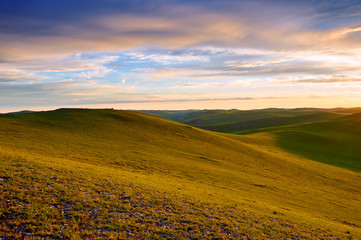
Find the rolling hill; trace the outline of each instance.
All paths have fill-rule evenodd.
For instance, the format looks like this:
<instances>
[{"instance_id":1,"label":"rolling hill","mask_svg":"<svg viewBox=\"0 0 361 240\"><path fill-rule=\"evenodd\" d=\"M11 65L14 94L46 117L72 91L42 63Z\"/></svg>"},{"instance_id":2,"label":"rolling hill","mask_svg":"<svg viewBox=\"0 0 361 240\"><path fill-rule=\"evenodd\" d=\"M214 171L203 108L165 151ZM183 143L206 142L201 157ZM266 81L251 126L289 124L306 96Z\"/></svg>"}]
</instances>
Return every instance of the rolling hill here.
<instances>
[{"instance_id":1,"label":"rolling hill","mask_svg":"<svg viewBox=\"0 0 361 240\"><path fill-rule=\"evenodd\" d=\"M305 108L293 109L285 109L269 108L271 109L249 110L238 110L234 109L230 110L198 110L164 111L142 111L140 112L148 113L172 120L205 129L219 132L230 133L238 133L270 127L283 126L319 121L331 120L349 114L361 111L361 109L355 108L346 109L342 108L330 109Z\"/></svg>"},{"instance_id":2,"label":"rolling hill","mask_svg":"<svg viewBox=\"0 0 361 240\"><path fill-rule=\"evenodd\" d=\"M249 134L259 132L268 132L277 136L277 145L286 150L309 159L349 169L355 171L361 172L361 113L355 113L328 121L318 122L289 126L269 128L260 129L255 131L246 132L245 134Z\"/></svg>"},{"instance_id":3,"label":"rolling hill","mask_svg":"<svg viewBox=\"0 0 361 240\"><path fill-rule=\"evenodd\" d=\"M275 238L305 239L361 238L361 217L358 211L361 207L361 173L316 162L285 150L279 146L279 140L274 133L261 133L245 136L207 131L147 114L129 111L73 109L60 109L56 111L0 115L0 207L0 235L4 238L24 237L81 238L89 237L110 238L234 238L250 239Z\"/></svg>"},{"instance_id":4,"label":"rolling hill","mask_svg":"<svg viewBox=\"0 0 361 240\"><path fill-rule=\"evenodd\" d=\"M347 108L325 109L303 108L305 109L273 109L251 110L244 111L238 110L198 110L176 111L147 111L150 113L202 128L218 132L223 132L246 135L257 133L266 132L274 134L277 140L277 145L287 151L304 157L313 160L361 172L361 155L359 123L361 108Z\"/></svg>"}]
</instances>

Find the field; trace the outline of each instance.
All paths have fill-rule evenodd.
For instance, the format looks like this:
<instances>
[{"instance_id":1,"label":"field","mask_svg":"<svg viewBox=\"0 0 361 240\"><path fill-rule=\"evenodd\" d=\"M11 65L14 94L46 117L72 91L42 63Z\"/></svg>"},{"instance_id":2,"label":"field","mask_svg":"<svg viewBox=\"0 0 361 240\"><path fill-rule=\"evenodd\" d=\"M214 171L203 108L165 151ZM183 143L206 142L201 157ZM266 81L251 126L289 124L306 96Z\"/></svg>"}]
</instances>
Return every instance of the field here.
<instances>
[{"instance_id":1,"label":"field","mask_svg":"<svg viewBox=\"0 0 361 240\"><path fill-rule=\"evenodd\" d=\"M160 239L164 238L223 239L233 238L250 239L280 238L291 239L361 239L361 175L358 170L357 159L342 168L315 161L303 151L299 152L298 143L286 144L292 136L283 133L290 130L270 129L247 135L240 135L212 132L147 114L128 111L72 109L60 109L55 111L6 115L0 115L0 236L4 239L25 237L40 238L44 237L59 238L143 238ZM340 121L357 141L359 133L354 131L360 119L359 115L345 116L350 112L344 113L340 111L331 116L330 124ZM306 127L312 132L312 123ZM345 155L339 154L339 160ZM357 155L357 151L349 153Z\"/></svg>"},{"instance_id":2,"label":"field","mask_svg":"<svg viewBox=\"0 0 361 240\"><path fill-rule=\"evenodd\" d=\"M191 110L169 111L162 111L158 110L154 111L142 111L140 112L148 113L169 119L201 128L214 131L228 133L241 133L253 130L262 129L268 127L287 126L297 124L336 119L342 116L354 113L361 112L361 108L349 108L323 109L311 108L285 109L269 108L271 109L249 110L238 110L234 109L230 110Z\"/></svg>"},{"instance_id":3,"label":"field","mask_svg":"<svg viewBox=\"0 0 361 240\"><path fill-rule=\"evenodd\" d=\"M254 131L246 132L248 134L258 132L266 132L274 134L277 138L277 145L286 150L309 159L341 167L355 171L361 172L361 113L356 113L328 121L317 122L290 126L267 128Z\"/></svg>"},{"instance_id":4,"label":"field","mask_svg":"<svg viewBox=\"0 0 361 240\"><path fill-rule=\"evenodd\" d=\"M337 166L359 172L361 171L361 134L360 125L361 121L360 108L348 108L325 109L305 108L303 109L273 109L251 110L244 111L240 110L199 110L177 111L143 111L156 115L194 126L218 132L230 133L244 135L249 135L259 133L270 133L275 139L276 145L286 151L312 160Z\"/></svg>"}]
</instances>

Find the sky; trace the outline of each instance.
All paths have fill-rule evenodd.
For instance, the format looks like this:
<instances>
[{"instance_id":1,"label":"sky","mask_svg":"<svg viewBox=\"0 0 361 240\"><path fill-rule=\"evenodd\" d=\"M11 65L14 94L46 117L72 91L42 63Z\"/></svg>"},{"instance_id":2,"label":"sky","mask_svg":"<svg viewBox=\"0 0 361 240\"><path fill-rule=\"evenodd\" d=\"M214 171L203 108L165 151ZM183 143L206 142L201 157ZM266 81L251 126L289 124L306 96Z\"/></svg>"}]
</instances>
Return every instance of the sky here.
<instances>
[{"instance_id":1,"label":"sky","mask_svg":"<svg viewBox=\"0 0 361 240\"><path fill-rule=\"evenodd\" d=\"M44 110L67 107L134 109L236 109L318 107L361 107L361 0L306 0L300 1L270 0L129 0L0 0L0 112L25 110Z\"/></svg>"}]
</instances>

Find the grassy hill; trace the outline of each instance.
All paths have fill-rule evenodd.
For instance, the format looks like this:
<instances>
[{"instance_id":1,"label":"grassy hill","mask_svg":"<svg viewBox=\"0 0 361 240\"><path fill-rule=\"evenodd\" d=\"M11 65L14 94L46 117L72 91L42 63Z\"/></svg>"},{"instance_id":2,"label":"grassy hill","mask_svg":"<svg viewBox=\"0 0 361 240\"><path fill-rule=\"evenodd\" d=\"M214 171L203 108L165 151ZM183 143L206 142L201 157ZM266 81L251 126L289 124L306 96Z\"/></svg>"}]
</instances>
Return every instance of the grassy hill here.
<instances>
[{"instance_id":1,"label":"grassy hill","mask_svg":"<svg viewBox=\"0 0 361 240\"><path fill-rule=\"evenodd\" d=\"M149 238L241 238L245 239L280 238L332 239L333 237L358 239L361 235L361 216L357 213L361 207L361 174L356 172L312 161L286 151L279 147L275 134L263 133L247 136L241 136L207 131L146 114L128 111L71 109L60 109L55 111L6 115L0 115L0 236L17 237L50 237Z\"/></svg>"},{"instance_id":2,"label":"grassy hill","mask_svg":"<svg viewBox=\"0 0 361 240\"><path fill-rule=\"evenodd\" d=\"M306 158L325 163L349 169L355 171L361 172L361 113L355 113L332 120L328 121L303 124L291 126L280 127L260 129L256 131L251 131L246 134L258 132L268 132L277 136L277 144L282 148L288 151Z\"/></svg>"},{"instance_id":3,"label":"grassy hill","mask_svg":"<svg viewBox=\"0 0 361 240\"><path fill-rule=\"evenodd\" d=\"M277 145L287 151L313 160L341 167L360 172L361 168L360 132L358 130L360 108L347 108L325 109L304 108L302 109L272 109L250 110L245 111L237 110L200 110L178 111L149 111L149 113L172 119L176 121L182 122L205 129L220 132L239 134L250 134L264 132L269 132L275 135L277 139Z\"/></svg>"},{"instance_id":4,"label":"grassy hill","mask_svg":"<svg viewBox=\"0 0 361 240\"><path fill-rule=\"evenodd\" d=\"M230 133L240 133L252 130L255 130L267 127L285 126L294 124L298 124L319 121L331 120L349 114L356 112L361 110L357 108L345 109L342 108L330 109L302 108L298 109L285 109L269 108L271 109L251 110L238 110L234 109L230 110L196 110L174 111L141 111L143 112L152 114L179 122L205 129L219 132Z\"/></svg>"}]
</instances>

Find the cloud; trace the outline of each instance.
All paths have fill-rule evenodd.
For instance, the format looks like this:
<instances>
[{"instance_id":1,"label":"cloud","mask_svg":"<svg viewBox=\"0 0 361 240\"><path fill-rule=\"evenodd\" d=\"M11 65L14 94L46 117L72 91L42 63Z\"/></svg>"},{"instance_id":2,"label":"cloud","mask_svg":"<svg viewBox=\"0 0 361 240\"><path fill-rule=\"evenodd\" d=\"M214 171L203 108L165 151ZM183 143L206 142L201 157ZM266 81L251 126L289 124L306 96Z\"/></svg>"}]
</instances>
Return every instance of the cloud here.
<instances>
[{"instance_id":1,"label":"cloud","mask_svg":"<svg viewBox=\"0 0 361 240\"><path fill-rule=\"evenodd\" d=\"M327 75L325 76L305 76L289 77L273 78L273 81L276 82L284 84L331 84L336 83L334 84L344 83L342 84L349 83L361 83L361 75Z\"/></svg>"},{"instance_id":2,"label":"cloud","mask_svg":"<svg viewBox=\"0 0 361 240\"><path fill-rule=\"evenodd\" d=\"M350 21L350 18L357 22L357 18L361 16L361 3L357 0L351 0L349 1L322 1L321 0L316 12L312 15L314 17L314 21L320 23L325 24L323 23L335 24L338 22L342 23L346 20Z\"/></svg>"},{"instance_id":3,"label":"cloud","mask_svg":"<svg viewBox=\"0 0 361 240\"><path fill-rule=\"evenodd\" d=\"M237 68L250 68L263 66L271 64L279 63L292 60L295 59L290 57L291 58L283 59L274 59L266 61L259 61L246 63L242 63L240 64L235 61L230 61L226 62L226 66L228 67Z\"/></svg>"},{"instance_id":4,"label":"cloud","mask_svg":"<svg viewBox=\"0 0 361 240\"><path fill-rule=\"evenodd\" d=\"M136 53L132 52L126 54L130 56L131 60L132 59L140 61L144 61L144 60L148 61L152 61L165 64L171 64L178 63L191 62L195 61L196 62L209 62L209 57L190 55L175 55L155 54L155 53L148 55L141 53Z\"/></svg>"},{"instance_id":5,"label":"cloud","mask_svg":"<svg viewBox=\"0 0 361 240\"><path fill-rule=\"evenodd\" d=\"M20 81L26 79L33 79L31 78L35 75L34 74L33 72L27 72L17 69L9 69L1 67L0 68L0 82L11 82L16 80Z\"/></svg>"},{"instance_id":6,"label":"cloud","mask_svg":"<svg viewBox=\"0 0 361 240\"><path fill-rule=\"evenodd\" d=\"M8 104L32 102L36 104L59 104L124 102L189 101L222 101L226 99L272 97L286 94L296 96L321 92L325 95L338 95L337 87L348 93L359 84L361 53L360 38L361 4L356 1L289 1L277 0L269 4L266 0L248 1L194 0L176 1L154 0L119 1L107 0L53 1L35 0L18 8L16 1L0 1L0 99Z\"/></svg>"},{"instance_id":7,"label":"cloud","mask_svg":"<svg viewBox=\"0 0 361 240\"><path fill-rule=\"evenodd\" d=\"M153 56L162 55L169 55L182 58L184 56L193 55L206 56L208 61L186 62L170 62L164 64L151 58L144 58L141 62L149 65L138 65L138 62L131 62L136 66L133 70L134 74L138 73L138 79L147 79L147 81L155 81L179 78L183 78L186 82L192 79L208 79L221 80L227 78L254 77L304 74L311 75L347 74L360 72L361 50L354 49L350 49L340 52L319 50L297 51L286 50L284 51L268 51L255 49L203 47L192 47L183 49L173 50L160 48L156 49L151 48L137 51L137 56L148 56L153 51ZM130 56L136 55L131 52Z\"/></svg>"},{"instance_id":8,"label":"cloud","mask_svg":"<svg viewBox=\"0 0 361 240\"><path fill-rule=\"evenodd\" d=\"M88 58L78 53L76 54L64 55L52 57L44 58L35 58L27 60L17 61L10 63L14 66L18 66L25 70L28 70L42 72L67 72L74 71L97 70L104 70L106 64L116 61L120 57L116 56L102 56L94 58Z\"/></svg>"},{"instance_id":9,"label":"cloud","mask_svg":"<svg viewBox=\"0 0 361 240\"><path fill-rule=\"evenodd\" d=\"M8 62L0 64L0 81L5 82L38 82L46 80L48 81L54 79L56 81L63 77L65 73L69 73L73 78L86 79L98 78L103 77L114 71L106 66L106 65L118 59L118 56L103 56L95 58L91 58L81 57L81 54L69 55L46 58L41 58L17 61ZM58 73L58 77L53 74ZM53 75L45 75L47 74L51 74Z\"/></svg>"},{"instance_id":10,"label":"cloud","mask_svg":"<svg viewBox=\"0 0 361 240\"><path fill-rule=\"evenodd\" d=\"M103 67L104 68L100 68L97 70L90 70L82 72L78 74L77 74L72 75L76 78L84 79L101 78L114 71L111 69L110 69Z\"/></svg>"},{"instance_id":11,"label":"cloud","mask_svg":"<svg viewBox=\"0 0 361 240\"><path fill-rule=\"evenodd\" d=\"M134 4L128 4L124 2L114 3L106 1L102 7L94 1L90 1L84 4L85 9L94 7L95 14L90 15L83 11L79 12L78 17L72 10L68 14L62 6L55 10L54 17L40 11L41 16L35 16L27 11L21 15L14 12L11 17L7 12L0 20L0 26L2 23L0 55L7 59L29 59L35 56L44 57L68 54L75 52L103 52L122 51L141 46L159 46L171 48L178 48L205 45L223 47L238 47L271 50L298 49L323 49L330 46L340 49L350 46L357 46L357 39L351 38L338 38L330 37L336 33L346 35L352 32L359 31L357 27L351 28L347 25L339 29L331 28L327 30L315 28L309 29L305 27L314 23L315 18L305 18L310 12L313 6L305 4L285 4L281 2L277 2L265 9L261 0L255 3L237 2L222 4L213 2L212 7L207 6L204 2L184 3L166 3L161 1L153 4L160 7L155 9L148 1L143 1L144 6L137 5L139 9L135 9ZM79 8L79 4L72 4L75 8ZM169 61L165 58L158 60L161 61Z\"/></svg>"},{"instance_id":12,"label":"cloud","mask_svg":"<svg viewBox=\"0 0 361 240\"><path fill-rule=\"evenodd\" d=\"M337 39L345 37L345 35L348 35L349 33L360 32L361 30L361 26L357 26L355 27L349 27L338 30L335 31L330 34L330 37L333 39Z\"/></svg>"},{"instance_id":13,"label":"cloud","mask_svg":"<svg viewBox=\"0 0 361 240\"><path fill-rule=\"evenodd\" d=\"M77 51L96 51L101 52L120 51L143 45L157 45L169 47L182 47L204 43L219 42L231 42L235 43L242 39L246 26L239 21L236 21L230 17L220 15L216 13L196 12L192 9L184 8L181 12L173 7L169 7L163 15L145 17L141 15L121 13L90 18L86 18L74 23L61 22L57 25L50 27L53 29L51 33L46 32L39 34L24 32L3 32L0 38L2 42L0 49L0 54L9 59L27 59L36 56L50 56L68 54ZM174 16L170 17L168 12L175 12ZM23 34L26 34L26 41L20 41L24 38ZM188 15L185 19L184 15ZM51 26L43 26L46 28Z\"/></svg>"},{"instance_id":14,"label":"cloud","mask_svg":"<svg viewBox=\"0 0 361 240\"><path fill-rule=\"evenodd\" d=\"M241 80L231 81L227 82L223 81L215 82L194 82L184 83L177 85L171 87L171 88L178 89L187 89L191 88L196 89L215 88L219 89L226 88L242 87L246 87L248 88L253 87L252 80L248 79L243 79Z\"/></svg>"},{"instance_id":15,"label":"cloud","mask_svg":"<svg viewBox=\"0 0 361 240\"><path fill-rule=\"evenodd\" d=\"M99 82L93 81L63 81L61 82L49 82L29 84L16 84L0 83L0 99L3 106L22 104L25 100L28 105L38 105L36 104L45 105L70 104L83 103L90 103L112 101L119 99L119 96L127 96L127 92L131 91L134 87L130 86L126 87L102 84L99 85Z\"/></svg>"}]
</instances>

